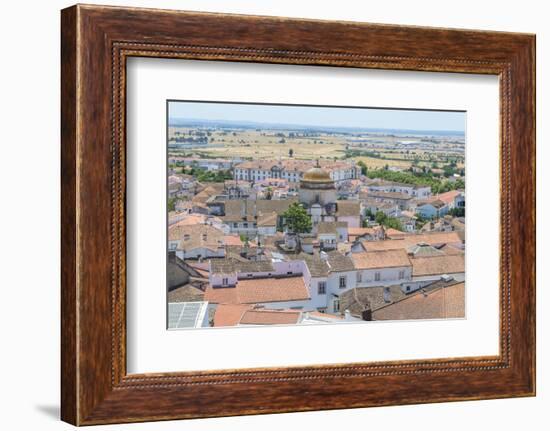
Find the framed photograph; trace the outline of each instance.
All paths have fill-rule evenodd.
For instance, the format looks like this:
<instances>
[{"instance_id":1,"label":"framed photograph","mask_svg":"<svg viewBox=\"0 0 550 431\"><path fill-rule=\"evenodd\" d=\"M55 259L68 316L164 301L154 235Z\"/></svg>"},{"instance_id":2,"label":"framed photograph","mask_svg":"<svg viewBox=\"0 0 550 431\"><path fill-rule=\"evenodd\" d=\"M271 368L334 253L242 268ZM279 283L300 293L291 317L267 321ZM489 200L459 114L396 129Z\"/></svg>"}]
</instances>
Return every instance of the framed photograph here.
<instances>
[{"instance_id":1,"label":"framed photograph","mask_svg":"<svg viewBox=\"0 0 550 431\"><path fill-rule=\"evenodd\" d=\"M76 425L83 425L528 396L535 395L535 36L521 34L79 5L62 10L62 398L61 419Z\"/></svg>"}]
</instances>

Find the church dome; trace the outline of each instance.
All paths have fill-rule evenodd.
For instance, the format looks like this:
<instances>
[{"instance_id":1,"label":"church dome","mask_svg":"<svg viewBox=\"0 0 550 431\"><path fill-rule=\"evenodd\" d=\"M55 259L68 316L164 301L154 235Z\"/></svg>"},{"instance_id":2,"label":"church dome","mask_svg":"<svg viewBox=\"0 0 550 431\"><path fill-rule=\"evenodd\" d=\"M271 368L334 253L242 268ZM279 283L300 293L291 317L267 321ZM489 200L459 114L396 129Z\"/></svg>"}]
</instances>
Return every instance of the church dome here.
<instances>
[{"instance_id":1,"label":"church dome","mask_svg":"<svg viewBox=\"0 0 550 431\"><path fill-rule=\"evenodd\" d=\"M303 181L309 182L320 183L318 182L324 183L333 181L329 173L321 168L317 166L310 169L305 173L303 177Z\"/></svg>"}]
</instances>

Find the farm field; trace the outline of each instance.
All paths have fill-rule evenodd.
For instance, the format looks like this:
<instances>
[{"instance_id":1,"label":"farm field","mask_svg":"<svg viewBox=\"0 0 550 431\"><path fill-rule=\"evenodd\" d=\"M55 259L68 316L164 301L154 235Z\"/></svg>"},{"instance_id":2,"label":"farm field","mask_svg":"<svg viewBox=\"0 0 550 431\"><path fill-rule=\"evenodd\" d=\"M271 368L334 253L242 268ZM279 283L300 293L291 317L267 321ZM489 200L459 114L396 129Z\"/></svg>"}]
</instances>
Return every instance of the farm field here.
<instances>
[{"instance_id":1,"label":"farm field","mask_svg":"<svg viewBox=\"0 0 550 431\"><path fill-rule=\"evenodd\" d=\"M247 159L272 159L293 157L295 159L345 159L364 162L368 168L377 169L387 166L391 168L408 169L415 163L420 167L432 167L448 163L448 157L455 157L458 152L463 151L463 143L457 143L443 138L436 143L431 140L426 141L419 137L406 137L360 133L352 135L348 133L329 133L318 131L302 131L279 129L223 128L207 128L169 127L170 152L175 155L230 159L240 158ZM177 139L187 139L183 145L178 146ZM457 164L459 168L463 168L463 161L458 159ZM202 141L197 144L187 142L194 139Z\"/></svg>"},{"instance_id":2,"label":"farm field","mask_svg":"<svg viewBox=\"0 0 550 431\"><path fill-rule=\"evenodd\" d=\"M371 157L364 156L352 157L357 162L361 161L370 169L378 169L383 168L387 165L389 167L395 167L403 169L407 169L411 167L413 161L401 160L389 160ZM418 164L421 166L424 164L422 162Z\"/></svg>"}]
</instances>

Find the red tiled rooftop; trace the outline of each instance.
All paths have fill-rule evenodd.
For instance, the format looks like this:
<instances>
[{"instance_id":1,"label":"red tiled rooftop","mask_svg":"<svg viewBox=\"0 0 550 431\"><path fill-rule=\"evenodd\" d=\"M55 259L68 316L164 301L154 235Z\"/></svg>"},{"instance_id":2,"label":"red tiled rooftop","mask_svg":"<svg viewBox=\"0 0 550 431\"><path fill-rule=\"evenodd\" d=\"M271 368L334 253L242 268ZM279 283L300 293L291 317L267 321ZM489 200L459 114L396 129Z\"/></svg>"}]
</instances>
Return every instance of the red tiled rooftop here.
<instances>
[{"instance_id":1,"label":"red tiled rooftop","mask_svg":"<svg viewBox=\"0 0 550 431\"><path fill-rule=\"evenodd\" d=\"M229 304L219 304L216 308L214 316L214 327L227 326L233 326L237 325L240 321L244 313L252 307L251 305Z\"/></svg>"},{"instance_id":2,"label":"red tiled rooftop","mask_svg":"<svg viewBox=\"0 0 550 431\"><path fill-rule=\"evenodd\" d=\"M402 249L396 250L386 250L369 252L355 253L351 255L356 269L364 270L367 269L372 269L396 267L410 267L411 265L406 251Z\"/></svg>"},{"instance_id":3,"label":"red tiled rooftop","mask_svg":"<svg viewBox=\"0 0 550 431\"><path fill-rule=\"evenodd\" d=\"M447 192L439 194L436 197L447 204L454 202L455 198L462 193L461 191L457 190L452 190Z\"/></svg>"},{"instance_id":4,"label":"red tiled rooftop","mask_svg":"<svg viewBox=\"0 0 550 431\"><path fill-rule=\"evenodd\" d=\"M235 235L225 235L224 237L224 241L225 245L227 245L232 246L230 245L238 246L242 246L243 244L239 236Z\"/></svg>"},{"instance_id":5,"label":"red tiled rooftop","mask_svg":"<svg viewBox=\"0 0 550 431\"><path fill-rule=\"evenodd\" d=\"M449 255L415 258L411 258L411 261L413 269L413 276L421 276L445 274L461 273L465 271L465 259L464 254L457 254L455 255Z\"/></svg>"},{"instance_id":6,"label":"red tiled rooftop","mask_svg":"<svg viewBox=\"0 0 550 431\"><path fill-rule=\"evenodd\" d=\"M463 243L458 233L455 231L453 232L441 232L422 234L404 234L402 239L398 239L378 241L363 241L362 243L367 251L386 250L393 250L402 248L405 249L420 243L426 243L430 245L438 244L459 243Z\"/></svg>"},{"instance_id":7,"label":"red tiled rooftop","mask_svg":"<svg viewBox=\"0 0 550 431\"><path fill-rule=\"evenodd\" d=\"M287 311L265 310L247 310L242 316L240 323L243 324L262 325L279 324L294 324L298 323L301 313L298 311Z\"/></svg>"},{"instance_id":8,"label":"red tiled rooftop","mask_svg":"<svg viewBox=\"0 0 550 431\"><path fill-rule=\"evenodd\" d=\"M425 293L421 291L389 305L374 311L373 316L375 320L392 320L415 319L456 318L461 318L465 317L465 283L458 283L453 285L441 288L431 291Z\"/></svg>"},{"instance_id":9,"label":"red tiled rooftop","mask_svg":"<svg viewBox=\"0 0 550 431\"><path fill-rule=\"evenodd\" d=\"M272 302L296 301L309 299L309 291L302 276L297 277L270 278L252 279L243 279L238 281L236 287L215 287L208 286L205 292L205 301L221 304L248 304Z\"/></svg>"}]
</instances>

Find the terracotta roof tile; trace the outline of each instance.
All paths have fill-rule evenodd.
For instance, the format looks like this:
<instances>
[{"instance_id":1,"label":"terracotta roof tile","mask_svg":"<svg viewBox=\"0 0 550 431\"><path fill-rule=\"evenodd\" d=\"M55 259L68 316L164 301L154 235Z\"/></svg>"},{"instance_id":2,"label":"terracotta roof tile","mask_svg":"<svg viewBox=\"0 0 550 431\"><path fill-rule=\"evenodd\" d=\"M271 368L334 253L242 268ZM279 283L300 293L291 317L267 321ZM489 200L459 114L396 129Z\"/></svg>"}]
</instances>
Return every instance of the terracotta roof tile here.
<instances>
[{"instance_id":1,"label":"terracotta roof tile","mask_svg":"<svg viewBox=\"0 0 550 431\"><path fill-rule=\"evenodd\" d=\"M211 226L202 224L196 224L190 225L177 223L169 227L168 235L169 241L179 241L178 249L183 250L190 250L196 248L202 247L215 250L223 246L223 241L224 235L222 231Z\"/></svg>"},{"instance_id":2,"label":"terracotta roof tile","mask_svg":"<svg viewBox=\"0 0 550 431\"><path fill-rule=\"evenodd\" d=\"M258 223L257 221L258 226L275 226L277 225L277 221L278 215L276 212L269 212L271 213L264 214L260 214L258 218Z\"/></svg>"},{"instance_id":3,"label":"terracotta roof tile","mask_svg":"<svg viewBox=\"0 0 550 431\"><path fill-rule=\"evenodd\" d=\"M337 203L337 216L341 217L352 216L360 216L360 211L361 205L359 201L347 200L338 200Z\"/></svg>"},{"instance_id":4,"label":"terracotta roof tile","mask_svg":"<svg viewBox=\"0 0 550 431\"><path fill-rule=\"evenodd\" d=\"M310 298L308 289L302 276L298 277L267 278L257 279L243 279L238 281L236 287L223 287L215 288L208 286L205 293L205 301L222 304L247 304L306 300Z\"/></svg>"},{"instance_id":5,"label":"terracotta roof tile","mask_svg":"<svg viewBox=\"0 0 550 431\"><path fill-rule=\"evenodd\" d=\"M230 274L238 272L239 273L253 273L274 272L274 268L272 262L267 260L261 261L238 260L233 258L226 258L222 259L210 259L210 271L214 274Z\"/></svg>"},{"instance_id":6,"label":"terracotta roof tile","mask_svg":"<svg viewBox=\"0 0 550 431\"><path fill-rule=\"evenodd\" d=\"M207 220L207 216L202 214L188 214L174 213L173 216L178 216L183 217L170 227L177 226L183 226L190 225L205 224L206 220Z\"/></svg>"},{"instance_id":7,"label":"terracotta roof tile","mask_svg":"<svg viewBox=\"0 0 550 431\"><path fill-rule=\"evenodd\" d=\"M226 246L238 246L242 247L243 245L243 243L238 235L225 235L224 238L224 242Z\"/></svg>"},{"instance_id":8,"label":"terracotta roof tile","mask_svg":"<svg viewBox=\"0 0 550 431\"><path fill-rule=\"evenodd\" d=\"M420 291L404 298L402 300L374 311L373 316L374 320L392 320L415 319L457 318L465 317L465 283L457 283L446 287L442 287L428 291Z\"/></svg>"},{"instance_id":9,"label":"terracotta roof tile","mask_svg":"<svg viewBox=\"0 0 550 431\"><path fill-rule=\"evenodd\" d=\"M240 321L244 313L253 307L251 305L229 304L219 304L216 308L214 315L213 324L214 327L229 326L233 326L237 325Z\"/></svg>"},{"instance_id":10,"label":"terracotta roof tile","mask_svg":"<svg viewBox=\"0 0 550 431\"><path fill-rule=\"evenodd\" d=\"M343 254L338 251L332 251L327 253L328 257L328 263L331 272L339 272L354 271L355 269L354 264L352 258L348 256L344 256Z\"/></svg>"},{"instance_id":11,"label":"terracotta roof tile","mask_svg":"<svg viewBox=\"0 0 550 431\"><path fill-rule=\"evenodd\" d=\"M349 227L348 230L348 234L350 238L350 240L352 240L357 237L368 235L374 236L376 233L375 229L371 228L365 228L361 227L357 228L353 227Z\"/></svg>"},{"instance_id":12,"label":"terracotta roof tile","mask_svg":"<svg viewBox=\"0 0 550 431\"><path fill-rule=\"evenodd\" d=\"M446 274L461 273L465 272L465 259L463 254L461 255L450 255L416 258L410 259L413 269L413 276L421 276Z\"/></svg>"},{"instance_id":13,"label":"terracotta roof tile","mask_svg":"<svg viewBox=\"0 0 550 431\"><path fill-rule=\"evenodd\" d=\"M333 314L318 312L320 311L309 311L308 314L312 317L326 318L338 320L342 320L342 316Z\"/></svg>"},{"instance_id":14,"label":"terracotta roof tile","mask_svg":"<svg viewBox=\"0 0 550 431\"><path fill-rule=\"evenodd\" d=\"M349 310L352 315L361 317L363 311L367 309L376 310L389 304L384 299L384 290L389 289L389 299L391 303L401 300L407 295L402 292L400 285L395 285L393 286L385 287L381 286L369 287L360 287L348 290L342 293L339 298L340 300L340 308L342 311Z\"/></svg>"},{"instance_id":15,"label":"terracotta roof tile","mask_svg":"<svg viewBox=\"0 0 550 431\"><path fill-rule=\"evenodd\" d=\"M244 313L240 321L240 324L262 325L287 324L295 324L299 321L301 313L298 311L287 311L265 310L249 310Z\"/></svg>"},{"instance_id":16,"label":"terracotta roof tile","mask_svg":"<svg viewBox=\"0 0 550 431\"><path fill-rule=\"evenodd\" d=\"M295 197L291 197L291 198L279 200L250 200L240 199L228 200L224 202L225 210L225 215L221 217L224 221L229 222L245 221L243 214L246 216L246 221L257 221L266 217L272 217L274 212L276 214L281 214L288 209L291 204L299 200Z\"/></svg>"},{"instance_id":17,"label":"terracotta roof tile","mask_svg":"<svg viewBox=\"0 0 550 431\"><path fill-rule=\"evenodd\" d=\"M447 204L454 202L455 198L464 192L457 190L452 190L441 194L438 194L436 197Z\"/></svg>"},{"instance_id":18,"label":"terracotta roof tile","mask_svg":"<svg viewBox=\"0 0 550 431\"><path fill-rule=\"evenodd\" d=\"M408 267L412 265L405 250L400 249L398 250L388 250L368 252L356 253L352 254L352 258L356 269L366 270L367 269L374 269L394 267Z\"/></svg>"},{"instance_id":19,"label":"terracotta roof tile","mask_svg":"<svg viewBox=\"0 0 550 431\"><path fill-rule=\"evenodd\" d=\"M302 253L295 257L296 259L300 259L305 261L312 277L324 277L328 276L330 269L328 263L320 258L319 255L310 255L306 253Z\"/></svg>"},{"instance_id":20,"label":"terracotta roof tile","mask_svg":"<svg viewBox=\"0 0 550 431\"><path fill-rule=\"evenodd\" d=\"M239 280L236 287L239 291L239 299L244 303L278 302L285 301L306 300L310 298L308 289L305 283L304 277L269 278L258 280L251 279L247 280Z\"/></svg>"},{"instance_id":21,"label":"terracotta roof tile","mask_svg":"<svg viewBox=\"0 0 550 431\"><path fill-rule=\"evenodd\" d=\"M213 187L208 186L200 192L195 195L192 199L192 203L195 204L206 204L207 200L211 197L217 194L217 190Z\"/></svg>"},{"instance_id":22,"label":"terracotta roof tile","mask_svg":"<svg viewBox=\"0 0 550 431\"><path fill-rule=\"evenodd\" d=\"M337 227L335 222L319 222L317 226L317 233L320 234L332 234L336 235L337 231Z\"/></svg>"},{"instance_id":23,"label":"terracotta roof tile","mask_svg":"<svg viewBox=\"0 0 550 431\"><path fill-rule=\"evenodd\" d=\"M425 201L418 202L418 203L417 207L421 207L426 205L430 205L438 209L442 208L446 205L448 205L446 203L436 198L434 199L432 199Z\"/></svg>"},{"instance_id":24,"label":"terracotta roof tile","mask_svg":"<svg viewBox=\"0 0 550 431\"><path fill-rule=\"evenodd\" d=\"M168 292L168 303L183 302L188 302L203 301L204 296L204 292L201 290L188 284L189 285L182 286Z\"/></svg>"},{"instance_id":25,"label":"terracotta roof tile","mask_svg":"<svg viewBox=\"0 0 550 431\"><path fill-rule=\"evenodd\" d=\"M386 250L398 249L401 248L406 249L420 243L426 243L430 245L441 245L451 243L461 243L462 241L458 233L456 232L433 232L435 233L417 234L405 234L402 239L387 240L379 241L363 241L363 245L367 251Z\"/></svg>"},{"instance_id":26,"label":"terracotta roof tile","mask_svg":"<svg viewBox=\"0 0 550 431\"><path fill-rule=\"evenodd\" d=\"M464 253L464 249L462 249L453 245L448 244L440 248L440 252L441 251L448 255L463 255Z\"/></svg>"},{"instance_id":27,"label":"terracotta roof tile","mask_svg":"<svg viewBox=\"0 0 550 431\"><path fill-rule=\"evenodd\" d=\"M238 299L237 290L235 287L222 287L214 288L209 285L205 290L204 301L210 302L218 304L238 304L240 303Z\"/></svg>"}]
</instances>

